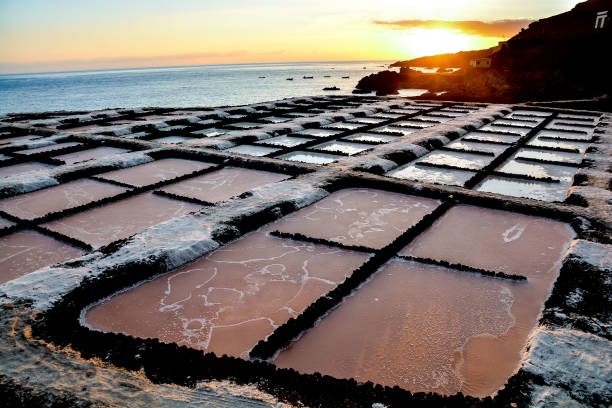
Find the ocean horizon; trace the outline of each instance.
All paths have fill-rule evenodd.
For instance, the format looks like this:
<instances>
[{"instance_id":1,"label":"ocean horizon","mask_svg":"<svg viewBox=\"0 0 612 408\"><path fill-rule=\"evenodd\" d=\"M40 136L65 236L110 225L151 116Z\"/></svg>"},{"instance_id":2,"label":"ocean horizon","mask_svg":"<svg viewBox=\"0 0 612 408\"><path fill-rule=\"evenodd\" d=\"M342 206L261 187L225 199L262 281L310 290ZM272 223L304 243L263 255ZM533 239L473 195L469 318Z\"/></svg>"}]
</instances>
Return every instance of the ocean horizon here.
<instances>
[{"instance_id":1,"label":"ocean horizon","mask_svg":"<svg viewBox=\"0 0 612 408\"><path fill-rule=\"evenodd\" d=\"M40 112L62 110L90 110L120 107L127 108L150 106L162 107L215 106L228 106L255 103L285 98L329 94L350 94L362 77L386 69L391 61L371 60L364 61L284 62L248 63L130 68L31 73L0 74L0 113ZM326 87L338 87L338 91L322 91Z\"/></svg>"}]
</instances>

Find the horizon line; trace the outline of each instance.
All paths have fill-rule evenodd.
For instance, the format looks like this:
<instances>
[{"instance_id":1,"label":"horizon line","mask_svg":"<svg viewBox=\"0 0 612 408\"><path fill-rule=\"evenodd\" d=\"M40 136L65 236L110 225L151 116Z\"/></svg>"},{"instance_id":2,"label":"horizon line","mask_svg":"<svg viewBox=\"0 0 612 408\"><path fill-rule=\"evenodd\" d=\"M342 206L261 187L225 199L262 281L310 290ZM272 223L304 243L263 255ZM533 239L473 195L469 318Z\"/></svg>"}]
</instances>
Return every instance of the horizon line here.
<instances>
[{"instance_id":1,"label":"horizon line","mask_svg":"<svg viewBox=\"0 0 612 408\"><path fill-rule=\"evenodd\" d=\"M64 73L92 72L101 71L128 70L163 68L175 68L207 66L239 65L262 64L284 64L307 63L360 62L379 62L400 61L400 59L346 59L333 60L323 59L321 60L302 60L280 61L251 61L239 62L217 63L184 64L174 65L150 65L134 66L112 67L102 68L57 70L41 71L9 72L0 72L0 76L11 75L28 75L41 74ZM19 63L10 63L14 65ZM0 67L3 65L0 62Z\"/></svg>"}]
</instances>

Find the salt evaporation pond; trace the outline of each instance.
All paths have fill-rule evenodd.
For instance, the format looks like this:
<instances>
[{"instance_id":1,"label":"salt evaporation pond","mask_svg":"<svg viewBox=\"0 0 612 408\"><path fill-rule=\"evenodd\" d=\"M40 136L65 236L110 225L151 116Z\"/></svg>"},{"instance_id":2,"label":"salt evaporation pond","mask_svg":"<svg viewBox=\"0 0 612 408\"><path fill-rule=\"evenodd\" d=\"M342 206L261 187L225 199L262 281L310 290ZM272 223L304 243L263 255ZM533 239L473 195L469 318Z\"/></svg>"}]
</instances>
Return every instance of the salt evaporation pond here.
<instances>
[{"instance_id":1,"label":"salt evaporation pond","mask_svg":"<svg viewBox=\"0 0 612 408\"><path fill-rule=\"evenodd\" d=\"M398 137L396 136L382 134L362 132L363 133L358 133L342 138L342 140L345 140L357 142L385 143L387 143L398 139Z\"/></svg>"},{"instance_id":2,"label":"salt evaporation pond","mask_svg":"<svg viewBox=\"0 0 612 408\"><path fill-rule=\"evenodd\" d=\"M462 186L476 174L475 172L456 169L437 168L426 166L419 166L413 163L409 163L409 164L402 166L387 173L386 175L394 178L412 180L435 184Z\"/></svg>"},{"instance_id":3,"label":"salt evaporation pond","mask_svg":"<svg viewBox=\"0 0 612 408\"><path fill-rule=\"evenodd\" d=\"M225 200L260 186L281 181L291 176L277 173L239 168L228 167L196 177L187 179L180 182L171 184L161 189L162 191L184 197L192 198L212 203Z\"/></svg>"},{"instance_id":4,"label":"salt evaporation pond","mask_svg":"<svg viewBox=\"0 0 612 408\"><path fill-rule=\"evenodd\" d=\"M536 134L536 137L544 137L552 139L573 140L585 142L591 141L592 137L592 133L581 133L577 132L565 131L550 129L544 129Z\"/></svg>"},{"instance_id":5,"label":"salt evaporation pond","mask_svg":"<svg viewBox=\"0 0 612 408\"><path fill-rule=\"evenodd\" d=\"M301 372L315 372L391 386L398 385L414 392L436 392L449 395L460 391L465 394L482 397L494 394L518 368L528 336L536 326L539 314L560 269L561 261L575 234L566 224L541 218L462 205L453 208L411 244L402 250L399 254L432 259L500 272L521 274L527 277L527 281L516 281L487 277L474 273L400 260L391 260L347 300L278 356L274 363L281 367L291 367Z\"/></svg>"},{"instance_id":6,"label":"salt evaporation pond","mask_svg":"<svg viewBox=\"0 0 612 408\"><path fill-rule=\"evenodd\" d=\"M55 151L72 147L81 146L83 143L75 142L67 142L65 143L59 143L46 146L42 147L24 150L17 151L15 153L27 156Z\"/></svg>"},{"instance_id":7,"label":"salt evaporation pond","mask_svg":"<svg viewBox=\"0 0 612 408\"><path fill-rule=\"evenodd\" d=\"M27 220L32 220L53 213L76 207L106 198L115 196L126 191L126 189L111 184L88 179L82 179L20 195L0 201L0 210L1 210L15 217Z\"/></svg>"},{"instance_id":8,"label":"salt evaporation pond","mask_svg":"<svg viewBox=\"0 0 612 408\"><path fill-rule=\"evenodd\" d=\"M483 168L493 160L492 156L479 155L477 154L462 152L437 151L427 154L414 163L424 163L443 166L451 166L467 170L478 170Z\"/></svg>"},{"instance_id":9,"label":"salt evaporation pond","mask_svg":"<svg viewBox=\"0 0 612 408\"><path fill-rule=\"evenodd\" d=\"M582 154L565 152L558 152L536 149L524 148L519 150L515 157L517 160L524 159L533 159L553 162L571 164L578 166L582 162L583 156Z\"/></svg>"},{"instance_id":10,"label":"salt evaporation pond","mask_svg":"<svg viewBox=\"0 0 612 408\"><path fill-rule=\"evenodd\" d=\"M85 253L81 250L34 231L25 230L13 233L0 238L0 283L7 282L16 278L30 273L41 268L81 256Z\"/></svg>"},{"instance_id":11,"label":"salt evaporation pond","mask_svg":"<svg viewBox=\"0 0 612 408\"><path fill-rule=\"evenodd\" d=\"M366 126L366 124L353 123L345 122L337 122L335 123L324 126L326 127L323 128L327 129L331 129L350 130L356 130L362 127Z\"/></svg>"},{"instance_id":12,"label":"salt evaporation pond","mask_svg":"<svg viewBox=\"0 0 612 408\"><path fill-rule=\"evenodd\" d=\"M301 162L305 163L318 164L327 164L332 163L343 157L342 156L313 152L295 151L297 152L293 152L277 156L278 159Z\"/></svg>"},{"instance_id":13,"label":"salt evaporation pond","mask_svg":"<svg viewBox=\"0 0 612 408\"><path fill-rule=\"evenodd\" d=\"M87 311L84 317L86 325L99 330L124 333L143 338L157 338L163 342L172 342L215 353L246 357L251 348L290 318L295 317L320 296L331 290L368 259L369 255L325 246L272 237L261 231L249 235L175 271L119 294Z\"/></svg>"},{"instance_id":14,"label":"salt evaporation pond","mask_svg":"<svg viewBox=\"0 0 612 408\"><path fill-rule=\"evenodd\" d=\"M461 140L476 142L498 143L505 144L511 144L517 142L520 138L520 136L508 135L485 132L473 131L464 136Z\"/></svg>"},{"instance_id":15,"label":"salt evaporation pond","mask_svg":"<svg viewBox=\"0 0 612 408\"><path fill-rule=\"evenodd\" d=\"M257 142L257 144L262 144L275 146L288 147L293 147L301 145L309 142L313 140L309 138L295 137L288 136L286 135L282 135Z\"/></svg>"},{"instance_id":16,"label":"salt evaporation pond","mask_svg":"<svg viewBox=\"0 0 612 408\"><path fill-rule=\"evenodd\" d=\"M497 144L477 143L460 139L444 146L447 148L450 149L462 150L470 152L483 152L492 153L496 156L504 152L507 148L506 146Z\"/></svg>"},{"instance_id":17,"label":"salt evaporation pond","mask_svg":"<svg viewBox=\"0 0 612 408\"><path fill-rule=\"evenodd\" d=\"M98 207L53 221L43 225L50 230L58 232L86 243L96 248L109 244L117 240L127 238L150 227L177 217L199 210L202 206L162 197L151 193L145 193Z\"/></svg>"},{"instance_id":18,"label":"salt evaporation pond","mask_svg":"<svg viewBox=\"0 0 612 408\"><path fill-rule=\"evenodd\" d=\"M124 169L116 170L98 175L99 178L118 182L138 187L150 185L169 180L211 167L213 164L183 159L162 159L155 161Z\"/></svg>"},{"instance_id":19,"label":"salt evaporation pond","mask_svg":"<svg viewBox=\"0 0 612 408\"><path fill-rule=\"evenodd\" d=\"M248 145L240 145L224 150L227 152L236 153L240 154L260 157L265 156L280 150L279 148L275 148L262 146Z\"/></svg>"},{"instance_id":20,"label":"salt evaporation pond","mask_svg":"<svg viewBox=\"0 0 612 408\"><path fill-rule=\"evenodd\" d=\"M326 142L312 147L312 149L317 150L333 152L340 152L344 153L348 155L354 155L364 151L372 149L372 146L364 144L348 142L339 141L333 140L335 141Z\"/></svg>"},{"instance_id":21,"label":"salt evaporation pond","mask_svg":"<svg viewBox=\"0 0 612 408\"><path fill-rule=\"evenodd\" d=\"M293 135L312 137L323 138L340 134L345 132L340 130L324 129L309 129L305 129L295 133Z\"/></svg>"},{"instance_id":22,"label":"salt evaporation pond","mask_svg":"<svg viewBox=\"0 0 612 408\"><path fill-rule=\"evenodd\" d=\"M32 171L36 171L49 169L54 166L36 162L26 162L28 163L23 163L0 167L0 177L5 177L28 172Z\"/></svg>"},{"instance_id":23,"label":"salt evaporation pond","mask_svg":"<svg viewBox=\"0 0 612 408\"><path fill-rule=\"evenodd\" d=\"M274 228L284 233L297 233L316 238L320 238L348 245L358 245L376 249L383 248L408 229L434 210L441 203L436 200L371 189L346 189L334 193L312 205L302 209L295 213L285 217L276 224Z\"/></svg>"},{"instance_id":24,"label":"salt evaporation pond","mask_svg":"<svg viewBox=\"0 0 612 408\"><path fill-rule=\"evenodd\" d=\"M401 136L406 136L419 130L419 128L414 128L394 126L381 126L383 127L378 127L370 130L373 132L379 132L384 134L388 133L389 134L397 134Z\"/></svg>"},{"instance_id":25,"label":"salt evaporation pond","mask_svg":"<svg viewBox=\"0 0 612 408\"><path fill-rule=\"evenodd\" d=\"M548 148L557 149L576 150L583 155L590 144L586 142L571 141L553 140L542 137L536 136L530 140L527 144L528 146Z\"/></svg>"},{"instance_id":26,"label":"salt evaporation pond","mask_svg":"<svg viewBox=\"0 0 612 408\"><path fill-rule=\"evenodd\" d=\"M478 191L517 197L527 198L550 202L561 202L566 199L569 187L566 182L564 186L560 183L553 183L540 181L519 179L506 177L494 176L488 176L480 183L474 189Z\"/></svg>"},{"instance_id":27,"label":"salt evaporation pond","mask_svg":"<svg viewBox=\"0 0 612 408\"><path fill-rule=\"evenodd\" d=\"M126 153L129 150L125 149L112 147L99 147L97 148L89 149L72 153L57 156L53 157L62 161L67 164L72 164L93 159L96 159L116 154Z\"/></svg>"}]
</instances>

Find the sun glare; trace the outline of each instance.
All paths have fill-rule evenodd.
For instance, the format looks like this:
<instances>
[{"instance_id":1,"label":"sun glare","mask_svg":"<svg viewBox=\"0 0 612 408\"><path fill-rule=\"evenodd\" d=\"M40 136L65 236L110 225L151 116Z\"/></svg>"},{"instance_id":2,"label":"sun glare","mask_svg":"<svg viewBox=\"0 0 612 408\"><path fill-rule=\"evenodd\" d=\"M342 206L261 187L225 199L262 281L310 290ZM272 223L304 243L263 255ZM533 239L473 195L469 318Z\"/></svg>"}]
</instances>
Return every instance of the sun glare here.
<instances>
[{"instance_id":1,"label":"sun glare","mask_svg":"<svg viewBox=\"0 0 612 408\"><path fill-rule=\"evenodd\" d=\"M473 48L475 40L472 36L468 36L457 30L441 29L433 29L413 28L405 33L403 43L407 51L417 57L445 53L452 53L464 50L468 50Z\"/></svg>"}]
</instances>

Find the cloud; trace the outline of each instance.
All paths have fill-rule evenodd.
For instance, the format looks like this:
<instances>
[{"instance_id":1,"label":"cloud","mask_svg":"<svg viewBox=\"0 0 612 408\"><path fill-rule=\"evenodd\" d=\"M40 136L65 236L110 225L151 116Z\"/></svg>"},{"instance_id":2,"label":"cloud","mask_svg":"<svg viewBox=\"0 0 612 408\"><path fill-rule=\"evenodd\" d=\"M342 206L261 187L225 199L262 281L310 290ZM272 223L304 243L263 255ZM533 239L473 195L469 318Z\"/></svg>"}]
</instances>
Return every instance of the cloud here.
<instances>
[{"instance_id":1,"label":"cloud","mask_svg":"<svg viewBox=\"0 0 612 408\"><path fill-rule=\"evenodd\" d=\"M533 20L525 19L513 19L509 20L498 20L489 22L477 21L453 21L431 20L402 20L388 21L374 20L373 23L379 25L392 27L393 29L406 30L414 28L458 30L468 35L477 35L483 37L501 37L508 38L518 33L523 28L528 26Z\"/></svg>"}]
</instances>

